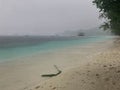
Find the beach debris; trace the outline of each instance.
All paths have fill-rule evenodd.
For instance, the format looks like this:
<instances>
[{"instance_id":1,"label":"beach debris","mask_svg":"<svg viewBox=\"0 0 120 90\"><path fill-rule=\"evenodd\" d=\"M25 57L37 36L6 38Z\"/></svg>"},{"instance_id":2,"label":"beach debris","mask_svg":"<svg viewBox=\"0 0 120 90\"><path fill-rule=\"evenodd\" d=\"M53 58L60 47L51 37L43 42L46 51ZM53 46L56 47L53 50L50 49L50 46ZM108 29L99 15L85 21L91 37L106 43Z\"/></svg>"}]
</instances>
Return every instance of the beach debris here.
<instances>
[{"instance_id":1,"label":"beach debris","mask_svg":"<svg viewBox=\"0 0 120 90\"><path fill-rule=\"evenodd\" d=\"M35 89L41 88L40 87L40 86L36 86Z\"/></svg>"},{"instance_id":2,"label":"beach debris","mask_svg":"<svg viewBox=\"0 0 120 90\"><path fill-rule=\"evenodd\" d=\"M54 74L45 74L40 76L45 77L53 77L58 75L62 73L62 71L58 69L58 68L55 64L54 66L55 68L58 72Z\"/></svg>"},{"instance_id":3,"label":"beach debris","mask_svg":"<svg viewBox=\"0 0 120 90\"><path fill-rule=\"evenodd\" d=\"M109 78L105 78L105 81L109 81L111 79Z\"/></svg>"}]
</instances>

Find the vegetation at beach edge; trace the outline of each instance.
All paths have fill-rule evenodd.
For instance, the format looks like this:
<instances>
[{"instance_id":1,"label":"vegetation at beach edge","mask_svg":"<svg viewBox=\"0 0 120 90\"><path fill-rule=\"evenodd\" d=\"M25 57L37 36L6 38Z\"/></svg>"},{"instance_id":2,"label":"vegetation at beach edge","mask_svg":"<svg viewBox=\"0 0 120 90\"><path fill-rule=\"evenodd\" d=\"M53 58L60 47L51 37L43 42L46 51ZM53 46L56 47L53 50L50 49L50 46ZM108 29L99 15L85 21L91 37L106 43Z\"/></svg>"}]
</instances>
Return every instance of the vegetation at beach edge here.
<instances>
[{"instance_id":1,"label":"vegetation at beach edge","mask_svg":"<svg viewBox=\"0 0 120 90\"><path fill-rule=\"evenodd\" d=\"M98 17L102 18L106 18L104 19L106 20L103 25L100 26L105 30L110 30L113 34L118 35L120 35L120 0L94 0L93 2L97 7L98 8L100 9L100 16Z\"/></svg>"}]
</instances>

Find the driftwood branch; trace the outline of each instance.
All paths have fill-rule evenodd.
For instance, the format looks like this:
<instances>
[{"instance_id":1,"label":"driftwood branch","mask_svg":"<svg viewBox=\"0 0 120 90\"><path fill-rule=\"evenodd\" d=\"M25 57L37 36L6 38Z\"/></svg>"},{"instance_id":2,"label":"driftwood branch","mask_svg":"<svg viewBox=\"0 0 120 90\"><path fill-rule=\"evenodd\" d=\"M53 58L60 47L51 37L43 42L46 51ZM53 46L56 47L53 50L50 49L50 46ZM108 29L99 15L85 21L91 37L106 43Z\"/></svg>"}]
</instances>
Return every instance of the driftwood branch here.
<instances>
[{"instance_id":1,"label":"driftwood branch","mask_svg":"<svg viewBox=\"0 0 120 90\"><path fill-rule=\"evenodd\" d=\"M58 69L58 68L55 64L54 66L58 72L59 73L53 74L48 74L40 75L43 77L53 77L58 75L62 73L62 71Z\"/></svg>"}]
</instances>

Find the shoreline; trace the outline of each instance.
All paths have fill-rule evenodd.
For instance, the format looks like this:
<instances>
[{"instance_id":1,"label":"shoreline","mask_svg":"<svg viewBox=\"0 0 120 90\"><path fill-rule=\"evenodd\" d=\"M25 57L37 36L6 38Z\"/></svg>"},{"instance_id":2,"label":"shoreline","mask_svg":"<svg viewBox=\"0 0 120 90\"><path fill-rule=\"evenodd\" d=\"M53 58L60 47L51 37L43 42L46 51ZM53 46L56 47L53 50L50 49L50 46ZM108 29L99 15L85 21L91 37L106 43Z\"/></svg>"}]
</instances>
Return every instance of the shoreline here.
<instances>
[{"instance_id":1,"label":"shoreline","mask_svg":"<svg viewBox=\"0 0 120 90\"><path fill-rule=\"evenodd\" d=\"M48 45L47 47L46 45L47 43L45 44L45 47L44 46L44 45L41 46L37 45L35 46L21 47L15 48L11 48L14 49L10 52L9 52L10 54L10 55L6 52L6 49L4 52L4 49L0 52L2 56L0 56L0 63L3 63L9 61L15 60L21 58L30 57L31 55L33 56L37 56L39 53L39 55L43 54L41 55L48 53L52 53L56 52L60 50L62 50L66 48L76 47L77 45L80 46L84 46L85 44L85 47L88 43L88 45L92 43L100 42L101 41L105 41L115 37L116 36L97 36L99 37L95 36L89 36L91 37L86 37L73 40L69 41L67 41L67 43L64 41L60 41L59 43L59 41L55 43L57 45L54 45L54 42L56 41L49 42L50 46ZM81 40L85 38L85 41ZM47 48L49 49L46 49L44 48L46 47ZM48 48L48 46L51 47L49 48ZM37 46L38 50L36 48ZM7 55L9 56L4 56L6 55ZM41 47L41 51L40 48L40 47ZM43 49L42 48L43 48L45 49ZM8 51L10 50L7 50Z\"/></svg>"},{"instance_id":2,"label":"shoreline","mask_svg":"<svg viewBox=\"0 0 120 90\"><path fill-rule=\"evenodd\" d=\"M41 78L41 74L50 73L55 73L56 71L53 66L53 65L57 65L59 68L59 69L63 71L63 72L60 76L64 74L66 72L72 69L73 68L78 67L82 64L88 62L89 62L90 57L92 57L96 56L96 54L100 53L109 48L108 45L111 45L112 41L113 40L107 40L109 41L100 42L89 45L83 46L79 46L71 47L64 49L59 50L53 53L48 53L43 55L33 56L26 58L21 59L23 60L18 60L15 62L10 62L7 64L0 65L0 78L2 78L0 81L1 84L0 87L1 90L33 90L35 89L30 89L35 86L39 83L47 82L48 81L53 79L47 78ZM46 61L49 59L51 59L51 61ZM47 65L47 69L46 67ZM40 61L41 60L43 61Z\"/></svg>"},{"instance_id":3,"label":"shoreline","mask_svg":"<svg viewBox=\"0 0 120 90\"><path fill-rule=\"evenodd\" d=\"M66 71L62 74L56 77L52 78L47 81L43 83L40 83L30 89L33 90L67 90L101 90L120 90L120 51L119 53L120 49L119 43L120 45L120 39L116 44L116 40L113 44L111 44L110 48L98 53L94 56L93 57L89 57L89 61L88 61L84 63L79 64L79 66L77 66Z\"/></svg>"}]
</instances>

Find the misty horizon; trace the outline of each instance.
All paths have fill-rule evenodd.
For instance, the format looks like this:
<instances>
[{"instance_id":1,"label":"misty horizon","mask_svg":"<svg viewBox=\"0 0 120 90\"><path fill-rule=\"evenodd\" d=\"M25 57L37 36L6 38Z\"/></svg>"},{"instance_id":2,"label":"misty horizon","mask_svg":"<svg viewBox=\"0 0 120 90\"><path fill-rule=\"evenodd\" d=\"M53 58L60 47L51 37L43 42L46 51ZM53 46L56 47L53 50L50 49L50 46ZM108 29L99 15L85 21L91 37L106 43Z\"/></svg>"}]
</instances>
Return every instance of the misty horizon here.
<instances>
[{"instance_id":1,"label":"misty horizon","mask_svg":"<svg viewBox=\"0 0 120 90\"><path fill-rule=\"evenodd\" d=\"M52 0L50 1L48 0L9 0L0 0L1 5L0 10L1 10L0 19L0 35L52 35L66 31L73 30L82 29L86 29L95 27L100 25L103 21L98 19L99 15L99 12L96 7L92 4L92 0L73 0L75 1L69 0L56 0L58 1Z\"/></svg>"}]
</instances>

